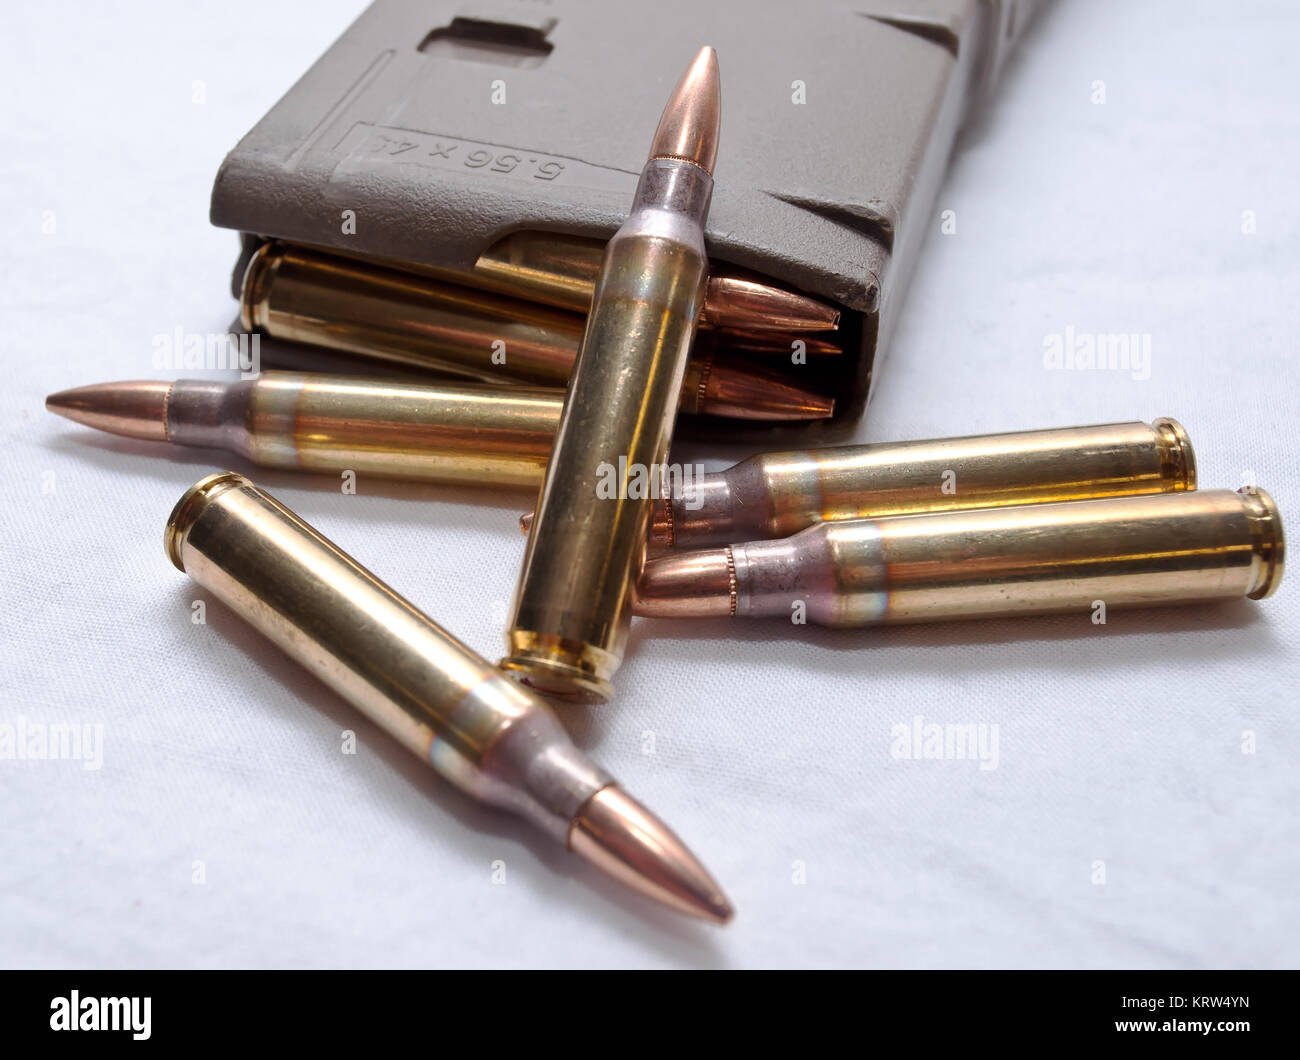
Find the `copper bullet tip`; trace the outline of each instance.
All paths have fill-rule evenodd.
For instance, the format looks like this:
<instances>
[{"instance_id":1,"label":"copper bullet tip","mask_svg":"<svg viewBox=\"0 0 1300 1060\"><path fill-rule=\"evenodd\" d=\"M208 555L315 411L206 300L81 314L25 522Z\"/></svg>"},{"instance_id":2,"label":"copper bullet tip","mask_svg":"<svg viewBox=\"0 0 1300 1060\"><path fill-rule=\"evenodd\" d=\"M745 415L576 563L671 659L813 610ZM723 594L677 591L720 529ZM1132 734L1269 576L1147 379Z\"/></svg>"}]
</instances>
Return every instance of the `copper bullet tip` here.
<instances>
[{"instance_id":1,"label":"copper bullet tip","mask_svg":"<svg viewBox=\"0 0 1300 1060\"><path fill-rule=\"evenodd\" d=\"M780 372L739 362L735 358L720 356L691 363L689 371L694 373L699 363L695 406L690 412L755 421L802 421L828 419L834 415L835 401L791 381ZM695 377L688 374L688 381Z\"/></svg>"},{"instance_id":2,"label":"copper bullet tip","mask_svg":"<svg viewBox=\"0 0 1300 1060\"><path fill-rule=\"evenodd\" d=\"M679 912L722 924L732 919L733 907L709 873L667 826L620 788L612 785L601 790L587 802L572 823L569 838L570 849L617 880Z\"/></svg>"},{"instance_id":3,"label":"copper bullet tip","mask_svg":"<svg viewBox=\"0 0 1300 1060\"><path fill-rule=\"evenodd\" d=\"M716 159L720 127L720 81L717 56L713 48L705 46L698 53L676 87L663 112L651 146L649 158L675 158L694 163L712 175Z\"/></svg>"},{"instance_id":4,"label":"copper bullet tip","mask_svg":"<svg viewBox=\"0 0 1300 1060\"><path fill-rule=\"evenodd\" d=\"M782 349L790 350L788 332L820 332L837 330L840 323L840 311L816 299L757 280L739 276L713 275L709 280L703 319L713 327L768 334L768 341ZM839 347L829 346L825 352L840 352Z\"/></svg>"},{"instance_id":5,"label":"copper bullet tip","mask_svg":"<svg viewBox=\"0 0 1300 1060\"><path fill-rule=\"evenodd\" d=\"M165 381L126 381L85 386L62 391L48 396L45 403L48 410L78 423L122 436L154 441L168 441L167 408L173 384Z\"/></svg>"},{"instance_id":6,"label":"copper bullet tip","mask_svg":"<svg viewBox=\"0 0 1300 1060\"><path fill-rule=\"evenodd\" d=\"M730 547L674 553L647 560L636 585L633 611L637 616L669 618L721 617L735 616L738 603L738 591L734 560Z\"/></svg>"}]
</instances>

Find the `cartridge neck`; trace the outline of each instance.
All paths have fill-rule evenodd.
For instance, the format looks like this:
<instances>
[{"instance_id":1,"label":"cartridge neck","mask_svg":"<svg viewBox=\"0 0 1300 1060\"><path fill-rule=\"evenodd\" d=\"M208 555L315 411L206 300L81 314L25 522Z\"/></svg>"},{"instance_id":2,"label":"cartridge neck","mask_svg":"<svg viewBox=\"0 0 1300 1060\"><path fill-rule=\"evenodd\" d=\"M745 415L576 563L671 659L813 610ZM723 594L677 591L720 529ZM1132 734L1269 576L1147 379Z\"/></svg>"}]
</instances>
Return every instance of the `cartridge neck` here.
<instances>
[{"instance_id":1,"label":"cartridge neck","mask_svg":"<svg viewBox=\"0 0 1300 1060\"><path fill-rule=\"evenodd\" d=\"M250 455L250 440L246 420L246 412L255 381L250 380L231 384L217 381L181 380L174 385L168 404L167 417L168 439L174 443L189 446L223 449L246 457Z\"/></svg>"},{"instance_id":2,"label":"cartridge neck","mask_svg":"<svg viewBox=\"0 0 1300 1060\"><path fill-rule=\"evenodd\" d=\"M693 548L775 536L773 521L773 509L781 498L777 496L778 483L769 482L764 457L748 458L720 472L707 473L696 480L690 492L682 491L674 497L671 509L672 545L682 548Z\"/></svg>"},{"instance_id":3,"label":"cartridge neck","mask_svg":"<svg viewBox=\"0 0 1300 1060\"><path fill-rule=\"evenodd\" d=\"M534 695L502 676L497 687L497 681L478 686L467 698L479 712L495 711L503 717L510 717L515 709L513 703L501 711L494 702L510 694L532 702L529 709L512 717L473 767L474 776L461 785L483 800L526 817L562 844L568 846L572 824L583 807L596 793L614 782L612 777L575 746L555 716ZM437 761L438 749L436 742L430 753L435 766L447 776L454 772Z\"/></svg>"},{"instance_id":4,"label":"cartridge neck","mask_svg":"<svg viewBox=\"0 0 1300 1060\"><path fill-rule=\"evenodd\" d=\"M698 230L707 217L714 185L712 177L696 164L680 159L662 158L649 161L640 177L628 220L621 230L672 227L661 234L692 244L699 240Z\"/></svg>"},{"instance_id":5,"label":"cartridge neck","mask_svg":"<svg viewBox=\"0 0 1300 1060\"><path fill-rule=\"evenodd\" d=\"M731 546L736 584L736 614L740 617L782 617L798 624L807 623L828 626L874 625L883 619L888 600L884 582L881 524L872 519L815 524L788 538L754 541Z\"/></svg>"},{"instance_id":6,"label":"cartridge neck","mask_svg":"<svg viewBox=\"0 0 1300 1060\"><path fill-rule=\"evenodd\" d=\"M795 537L768 541L754 541L729 547L735 571L736 597L735 613L742 617L757 617L789 615L792 601L801 598L809 566L807 554Z\"/></svg>"},{"instance_id":7,"label":"cartridge neck","mask_svg":"<svg viewBox=\"0 0 1300 1060\"><path fill-rule=\"evenodd\" d=\"M669 547L683 546L690 547L730 541L734 523L733 493L729 481L723 474L713 473L700 476L689 488L676 490L670 503L657 510L654 528L656 543Z\"/></svg>"}]
</instances>

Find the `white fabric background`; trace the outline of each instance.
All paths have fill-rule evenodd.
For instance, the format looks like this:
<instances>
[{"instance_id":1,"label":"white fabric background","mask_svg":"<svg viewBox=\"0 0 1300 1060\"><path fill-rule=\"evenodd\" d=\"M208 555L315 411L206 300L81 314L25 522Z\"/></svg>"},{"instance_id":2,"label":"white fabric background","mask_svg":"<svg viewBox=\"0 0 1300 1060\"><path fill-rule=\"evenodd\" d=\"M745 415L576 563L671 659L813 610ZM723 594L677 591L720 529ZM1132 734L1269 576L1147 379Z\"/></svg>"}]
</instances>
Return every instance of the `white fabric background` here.
<instances>
[{"instance_id":1,"label":"white fabric background","mask_svg":"<svg viewBox=\"0 0 1300 1060\"><path fill-rule=\"evenodd\" d=\"M512 820L468 803L213 602L206 627L190 623L190 602L206 597L163 557L163 521L184 488L214 468L211 454L158 450L75 427L42 411L45 393L86 382L150 376L154 334L226 330L234 236L207 226L207 197L220 158L361 8L356 0L302 4L232 1L218 5L18 5L8 10L2 48L4 225L2 460L3 648L0 719L104 724L104 764L97 772L71 762L0 762L0 963L5 965L358 966L454 965L677 966L1278 966L1297 962L1297 585L1265 603L1113 614L1104 628L1077 617L840 633L760 625L638 623L613 706L569 714L579 742L684 835L732 895L739 918L721 932L648 908ZM958 233L931 236L860 439L884 440L1176 415L1191 432L1205 487L1236 486L1252 471L1297 523L1296 333L1300 87L1294 55L1300 12L1292 3L1079 2L1050 9L1027 40L990 112L962 145L938 207L957 211ZM482 653L495 658L523 547L514 519L529 498L362 481L359 496L340 496L336 481L257 471L254 478ZM891 759L890 728L915 717L1000 725L1000 767ZM1151 333L1152 376L1044 371L1043 336L1066 329ZM359 754L340 755L341 729L358 729ZM1255 211L1257 234L1241 234L1243 210ZM1256 732L1257 754L1241 753L1243 731ZM206 82L206 104L191 103L194 80Z\"/></svg>"}]
</instances>

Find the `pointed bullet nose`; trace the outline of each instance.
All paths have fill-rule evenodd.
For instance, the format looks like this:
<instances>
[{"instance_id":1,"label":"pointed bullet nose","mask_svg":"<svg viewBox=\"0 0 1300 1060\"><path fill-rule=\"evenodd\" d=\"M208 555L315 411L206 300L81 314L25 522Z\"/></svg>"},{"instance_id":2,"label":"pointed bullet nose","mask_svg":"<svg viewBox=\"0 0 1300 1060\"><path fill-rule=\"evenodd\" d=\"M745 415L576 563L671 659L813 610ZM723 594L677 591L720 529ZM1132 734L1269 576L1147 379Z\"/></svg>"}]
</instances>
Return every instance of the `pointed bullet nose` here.
<instances>
[{"instance_id":1,"label":"pointed bullet nose","mask_svg":"<svg viewBox=\"0 0 1300 1060\"><path fill-rule=\"evenodd\" d=\"M634 614L645 617L682 618L735 616L737 609L737 583L733 555L729 547L705 550L676 552L649 559L645 564L635 588Z\"/></svg>"},{"instance_id":2,"label":"pointed bullet nose","mask_svg":"<svg viewBox=\"0 0 1300 1060\"><path fill-rule=\"evenodd\" d=\"M674 91L663 112L651 147L650 158L678 158L693 162L712 174L716 160L720 126L720 79L716 51L707 46L700 50Z\"/></svg>"},{"instance_id":3,"label":"pointed bullet nose","mask_svg":"<svg viewBox=\"0 0 1300 1060\"><path fill-rule=\"evenodd\" d=\"M785 334L791 331L836 331L839 326L841 313L832 307L808 296L741 276L710 276L705 315L713 327Z\"/></svg>"},{"instance_id":4,"label":"pointed bullet nose","mask_svg":"<svg viewBox=\"0 0 1300 1060\"><path fill-rule=\"evenodd\" d=\"M739 418L748 420L781 422L827 419L834 415L835 400L788 381L782 374L772 370L736 362L729 358L717 357L704 380L698 411L712 415Z\"/></svg>"},{"instance_id":5,"label":"pointed bullet nose","mask_svg":"<svg viewBox=\"0 0 1300 1060\"><path fill-rule=\"evenodd\" d=\"M731 904L705 868L666 825L618 787L606 787L590 799L572 823L569 840L570 849L621 882L681 913L724 924L734 916Z\"/></svg>"},{"instance_id":6,"label":"pointed bullet nose","mask_svg":"<svg viewBox=\"0 0 1300 1060\"><path fill-rule=\"evenodd\" d=\"M173 384L159 381L132 381L90 385L58 392L47 397L45 404L48 410L75 422L114 434L147 440L166 441L168 437L166 419L167 402Z\"/></svg>"}]
</instances>

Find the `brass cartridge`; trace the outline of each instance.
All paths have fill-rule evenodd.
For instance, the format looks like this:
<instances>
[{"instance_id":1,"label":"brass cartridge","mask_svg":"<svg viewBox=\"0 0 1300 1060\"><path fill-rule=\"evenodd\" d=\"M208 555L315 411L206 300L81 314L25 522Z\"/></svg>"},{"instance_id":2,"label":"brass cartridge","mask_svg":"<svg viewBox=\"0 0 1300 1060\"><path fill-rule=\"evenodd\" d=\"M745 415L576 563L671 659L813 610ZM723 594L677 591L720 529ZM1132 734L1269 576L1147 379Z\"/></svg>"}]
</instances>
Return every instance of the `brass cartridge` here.
<instances>
[{"instance_id":1,"label":"brass cartridge","mask_svg":"<svg viewBox=\"0 0 1300 1060\"><path fill-rule=\"evenodd\" d=\"M241 323L245 330L407 369L499 386L524 385L564 388L570 378L585 329L582 316L357 260L269 242L258 248L245 268L240 298ZM715 337L695 350L689 376L680 381L678 399L684 412L762 421L797 421L827 419L834 413L834 401L753 360L750 338L738 338L734 356L727 341Z\"/></svg>"},{"instance_id":2,"label":"brass cartridge","mask_svg":"<svg viewBox=\"0 0 1300 1060\"><path fill-rule=\"evenodd\" d=\"M75 421L117 434L178 445L226 449L268 468L335 472L352 470L360 474L497 487L535 487L541 484L562 404L562 390L500 386L469 382L425 385L352 376L268 371L251 380L229 383L203 380L129 381L89 385L48 396L47 408Z\"/></svg>"},{"instance_id":3,"label":"brass cartridge","mask_svg":"<svg viewBox=\"0 0 1300 1060\"><path fill-rule=\"evenodd\" d=\"M693 547L744 540L785 537L817 522L861 518L1192 490L1196 487L1195 455L1185 430L1177 421L1163 417L1151 423L1135 422L759 454L720 472L703 475L690 495L663 499L656 507L653 534L657 547Z\"/></svg>"},{"instance_id":4,"label":"brass cartridge","mask_svg":"<svg viewBox=\"0 0 1300 1060\"><path fill-rule=\"evenodd\" d=\"M605 248L598 240L552 232L518 231L505 236L485 251L468 271L421 265L408 266L415 271L451 282L586 314L590 308ZM841 313L820 300L760 280L713 269L708 280L700 327L726 328L757 335L836 331ZM788 341L779 347L788 352Z\"/></svg>"},{"instance_id":5,"label":"brass cartridge","mask_svg":"<svg viewBox=\"0 0 1300 1060\"><path fill-rule=\"evenodd\" d=\"M615 879L680 912L722 923L731 917L730 904L704 868L670 830L576 747L542 698L512 682L243 475L225 471L203 479L185 493L168 519L164 545L171 561L443 777L476 799L519 815Z\"/></svg>"},{"instance_id":6,"label":"brass cartridge","mask_svg":"<svg viewBox=\"0 0 1300 1060\"><path fill-rule=\"evenodd\" d=\"M1277 589L1284 567L1284 535L1276 504L1266 491L1251 488L1240 492L1213 490L819 523L788 538L671 554L647 562L637 588L636 614L663 617L804 615L813 624L848 627L1066 612L1087 612L1101 602L1107 609L1192 603L1244 597L1261 600Z\"/></svg>"},{"instance_id":7,"label":"brass cartridge","mask_svg":"<svg viewBox=\"0 0 1300 1060\"><path fill-rule=\"evenodd\" d=\"M656 501L649 542L654 551L787 536L818 522L1190 490L1196 489L1196 458L1184 428L1176 421L1165 417L1150 424L1136 422L759 454L718 472L708 473ZM520 523L527 531L533 516L525 515Z\"/></svg>"},{"instance_id":8,"label":"brass cartridge","mask_svg":"<svg viewBox=\"0 0 1300 1060\"><path fill-rule=\"evenodd\" d=\"M605 701L611 694L610 678L621 662L630 620L633 583L644 555L653 499L623 486L608 498L599 491L605 468L635 468L653 474L665 461L693 335L703 303L708 265L702 230L712 196L720 104L716 55L702 48L665 109L635 195L630 216L608 244L587 325L529 539L502 666L542 691L584 701Z\"/></svg>"}]
</instances>

